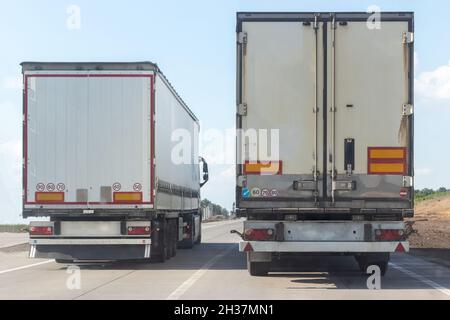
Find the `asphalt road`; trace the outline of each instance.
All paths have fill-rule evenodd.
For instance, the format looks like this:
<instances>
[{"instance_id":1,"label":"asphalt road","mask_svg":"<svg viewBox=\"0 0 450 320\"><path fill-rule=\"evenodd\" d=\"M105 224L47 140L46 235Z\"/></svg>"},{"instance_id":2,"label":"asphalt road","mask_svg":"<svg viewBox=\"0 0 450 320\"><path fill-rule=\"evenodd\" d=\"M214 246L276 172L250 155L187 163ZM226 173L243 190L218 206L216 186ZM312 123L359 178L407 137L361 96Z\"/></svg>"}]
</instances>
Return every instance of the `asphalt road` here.
<instances>
[{"instance_id":1,"label":"asphalt road","mask_svg":"<svg viewBox=\"0 0 450 320\"><path fill-rule=\"evenodd\" d=\"M191 250L179 250L176 257L163 264L125 263L82 264L79 271L70 269L51 260L27 259L27 252L22 250L10 252L0 251L0 299L185 299L189 300L206 299L220 300L225 299L376 299L450 299L450 268L434 263L406 254L395 254L392 258L390 268L386 276L381 278L381 290L368 290L366 284L367 276L361 274L352 257L306 257L277 262L276 270L265 277L250 277L246 269L245 255L238 252L237 242L239 238L229 232L233 229L242 229L242 221L210 223L203 225L203 243Z\"/></svg>"}]
</instances>

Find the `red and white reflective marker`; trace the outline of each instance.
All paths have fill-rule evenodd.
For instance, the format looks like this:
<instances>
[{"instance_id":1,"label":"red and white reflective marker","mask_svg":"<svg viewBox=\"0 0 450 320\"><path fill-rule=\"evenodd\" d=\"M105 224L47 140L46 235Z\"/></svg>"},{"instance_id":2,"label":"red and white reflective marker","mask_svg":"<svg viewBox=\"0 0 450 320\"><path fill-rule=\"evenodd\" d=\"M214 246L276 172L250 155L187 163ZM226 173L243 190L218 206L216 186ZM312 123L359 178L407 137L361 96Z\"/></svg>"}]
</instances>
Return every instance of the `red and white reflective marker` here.
<instances>
[{"instance_id":1,"label":"red and white reflective marker","mask_svg":"<svg viewBox=\"0 0 450 320\"><path fill-rule=\"evenodd\" d=\"M401 244L403 243L399 243L396 248L395 251L396 252L405 252L405 249L403 245Z\"/></svg>"},{"instance_id":2,"label":"red and white reflective marker","mask_svg":"<svg viewBox=\"0 0 450 320\"><path fill-rule=\"evenodd\" d=\"M247 243L247 244L244 249L243 251L246 252L252 252L253 250L253 248L250 243Z\"/></svg>"}]
</instances>

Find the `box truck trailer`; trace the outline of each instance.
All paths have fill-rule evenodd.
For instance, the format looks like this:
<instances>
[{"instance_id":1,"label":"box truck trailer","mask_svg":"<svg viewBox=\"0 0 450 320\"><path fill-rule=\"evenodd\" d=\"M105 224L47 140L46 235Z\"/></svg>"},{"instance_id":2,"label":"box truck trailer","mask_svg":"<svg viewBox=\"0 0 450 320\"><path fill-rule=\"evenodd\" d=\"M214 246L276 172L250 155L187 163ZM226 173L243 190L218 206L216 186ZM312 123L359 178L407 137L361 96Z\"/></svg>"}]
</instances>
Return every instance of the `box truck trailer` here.
<instances>
[{"instance_id":1,"label":"box truck trailer","mask_svg":"<svg viewBox=\"0 0 450 320\"><path fill-rule=\"evenodd\" d=\"M237 13L237 172L236 200L238 212L247 217L239 250L247 252L248 268L251 275L266 275L270 270L270 263L274 257L295 253L313 253L354 255L363 272L370 265L378 265L383 275L386 271L391 253L408 251L403 219L413 216L413 14L408 12L371 14L365 13L252 13Z\"/></svg>"},{"instance_id":2,"label":"box truck trailer","mask_svg":"<svg viewBox=\"0 0 450 320\"><path fill-rule=\"evenodd\" d=\"M124 63L54 63L22 62L24 82L23 103L23 218L46 217L48 221L32 221L29 226L30 242L30 257L55 258L57 262L71 262L79 260L109 260L142 259L163 261L175 255L178 247L190 247L201 241L200 187L208 180L208 166L198 155L199 122L155 64L148 62ZM173 135L181 129L181 136L186 136L187 140L177 145ZM203 176L200 178L200 165L203 161Z\"/></svg>"}]
</instances>

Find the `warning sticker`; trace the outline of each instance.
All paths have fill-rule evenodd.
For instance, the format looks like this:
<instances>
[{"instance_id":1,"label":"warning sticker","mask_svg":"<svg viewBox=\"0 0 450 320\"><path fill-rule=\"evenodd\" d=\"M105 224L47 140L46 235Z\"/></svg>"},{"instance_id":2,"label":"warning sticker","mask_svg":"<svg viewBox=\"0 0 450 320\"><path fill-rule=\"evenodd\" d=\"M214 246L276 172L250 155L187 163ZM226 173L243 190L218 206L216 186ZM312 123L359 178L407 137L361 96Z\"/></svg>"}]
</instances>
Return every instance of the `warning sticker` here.
<instances>
[{"instance_id":1,"label":"warning sticker","mask_svg":"<svg viewBox=\"0 0 450 320\"><path fill-rule=\"evenodd\" d=\"M267 189L262 189L261 193L262 197L269 197L270 195L270 191Z\"/></svg>"},{"instance_id":2,"label":"warning sticker","mask_svg":"<svg viewBox=\"0 0 450 320\"><path fill-rule=\"evenodd\" d=\"M278 197L279 194L277 189L272 189L270 193L271 197Z\"/></svg>"},{"instance_id":3,"label":"warning sticker","mask_svg":"<svg viewBox=\"0 0 450 320\"><path fill-rule=\"evenodd\" d=\"M260 197L261 195L261 189L256 187L257 188L253 188L251 191L251 196L254 197Z\"/></svg>"},{"instance_id":4,"label":"warning sticker","mask_svg":"<svg viewBox=\"0 0 450 320\"><path fill-rule=\"evenodd\" d=\"M115 183L114 183L112 187L115 192L116 190L116 192L121 190L121 184L117 182Z\"/></svg>"},{"instance_id":5,"label":"warning sticker","mask_svg":"<svg viewBox=\"0 0 450 320\"><path fill-rule=\"evenodd\" d=\"M250 196L250 190L247 188L243 188L242 191L242 197L245 198L249 198Z\"/></svg>"}]
</instances>

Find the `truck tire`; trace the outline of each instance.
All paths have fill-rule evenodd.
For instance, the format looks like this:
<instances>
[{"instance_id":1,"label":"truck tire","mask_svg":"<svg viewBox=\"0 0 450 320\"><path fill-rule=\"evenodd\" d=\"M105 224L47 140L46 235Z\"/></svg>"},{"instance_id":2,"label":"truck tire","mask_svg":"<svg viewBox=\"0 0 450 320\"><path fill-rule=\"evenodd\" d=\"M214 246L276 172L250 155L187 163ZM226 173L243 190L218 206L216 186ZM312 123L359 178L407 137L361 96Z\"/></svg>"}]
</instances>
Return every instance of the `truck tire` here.
<instances>
[{"instance_id":1,"label":"truck tire","mask_svg":"<svg viewBox=\"0 0 450 320\"><path fill-rule=\"evenodd\" d=\"M190 249L194 247L194 242L195 244L194 237L194 233L195 235L194 228L194 219L192 214L189 214L185 219L184 221L188 223L190 227L190 235L189 239L184 239L178 244L178 248L183 249Z\"/></svg>"},{"instance_id":2,"label":"truck tire","mask_svg":"<svg viewBox=\"0 0 450 320\"><path fill-rule=\"evenodd\" d=\"M162 263L164 263L169 257L168 251L168 247L165 245L162 249L161 247L161 252L158 254L154 254L156 255L151 256L151 262Z\"/></svg>"},{"instance_id":3,"label":"truck tire","mask_svg":"<svg viewBox=\"0 0 450 320\"><path fill-rule=\"evenodd\" d=\"M389 254L381 254L377 255L363 255L357 256L355 257L357 261L359 268L363 274L367 274L367 270L369 266L374 265L378 266L380 268L380 272L381 276L385 276L386 272L388 271L388 267L389 259L390 258Z\"/></svg>"},{"instance_id":4,"label":"truck tire","mask_svg":"<svg viewBox=\"0 0 450 320\"><path fill-rule=\"evenodd\" d=\"M175 240L172 245L172 253L171 257L175 257L177 253L177 244Z\"/></svg>"},{"instance_id":5,"label":"truck tire","mask_svg":"<svg viewBox=\"0 0 450 320\"><path fill-rule=\"evenodd\" d=\"M168 239L169 234L168 229L169 225L166 220L161 220L157 222L158 224L159 230L152 233L152 238L155 241L152 241L151 256L150 258L151 262L163 263L170 258L170 239ZM157 241L157 246L156 244Z\"/></svg>"},{"instance_id":6,"label":"truck tire","mask_svg":"<svg viewBox=\"0 0 450 320\"><path fill-rule=\"evenodd\" d=\"M248 270L251 276L267 276L268 273L270 268L270 262L250 262L250 260L247 264L248 268Z\"/></svg>"},{"instance_id":7,"label":"truck tire","mask_svg":"<svg viewBox=\"0 0 450 320\"><path fill-rule=\"evenodd\" d=\"M201 244L201 232L198 238L195 242L196 245Z\"/></svg>"},{"instance_id":8,"label":"truck tire","mask_svg":"<svg viewBox=\"0 0 450 320\"><path fill-rule=\"evenodd\" d=\"M196 241L195 242L196 246L197 245L201 243L202 233L202 216L200 212L199 214L200 218L200 222L199 227L200 225L199 235Z\"/></svg>"}]
</instances>

